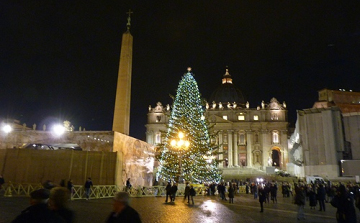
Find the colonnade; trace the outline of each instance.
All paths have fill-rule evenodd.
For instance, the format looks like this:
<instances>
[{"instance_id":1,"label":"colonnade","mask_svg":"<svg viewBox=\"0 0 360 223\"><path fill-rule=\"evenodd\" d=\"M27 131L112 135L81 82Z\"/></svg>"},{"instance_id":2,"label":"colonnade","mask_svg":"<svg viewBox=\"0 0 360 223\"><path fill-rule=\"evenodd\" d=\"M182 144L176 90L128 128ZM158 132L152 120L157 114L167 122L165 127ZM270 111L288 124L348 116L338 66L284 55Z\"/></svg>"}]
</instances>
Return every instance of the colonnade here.
<instances>
[{"instance_id":1,"label":"colonnade","mask_svg":"<svg viewBox=\"0 0 360 223\"><path fill-rule=\"evenodd\" d=\"M268 161L269 157L271 158L272 149L277 148L281 154L279 166L284 167L284 163L287 159L287 150L283 150L286 148L287 138L286 131L281 131L280 140L280 144L273 144L272 139L271 131L267 130L261 130L257 132L250 130L238 131L240 130L220 130L218 134L216 139L216 143L219 147L219 153L217 159L221 161L218 167L221 168L233 168L245 166L250 167L259 166L269 166ZM156 140L156 133L152 131L148 131L146 134L148 144L155 144ZM244 161L239 159L240 153L244 154L245 163L241 163ZM244 134L243 142L240 143L240 134ZM258 160L254 160L255 154L258 154ZM245 147L245 151L241 151L240 146ZM227 153L224 147L225 145L227 148ZM225 163L225 159L227 159L227 166Z\"/></svg>"}]
</instances>

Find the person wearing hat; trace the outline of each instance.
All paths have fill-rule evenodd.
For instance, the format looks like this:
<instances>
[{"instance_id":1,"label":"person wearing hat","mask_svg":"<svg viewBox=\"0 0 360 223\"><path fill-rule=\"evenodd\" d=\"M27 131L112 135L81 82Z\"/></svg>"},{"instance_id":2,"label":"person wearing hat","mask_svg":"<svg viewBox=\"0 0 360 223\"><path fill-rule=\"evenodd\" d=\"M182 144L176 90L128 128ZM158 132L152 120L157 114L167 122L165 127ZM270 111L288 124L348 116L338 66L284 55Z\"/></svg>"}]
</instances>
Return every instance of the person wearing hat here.
<instances>
[{"instance_id":1,"label":"person wearing hat","mask_svg":"<svg viewBox=\"0 0 360 223\"><path fill-rule=\"evenodd\" d=\"M115 194L113 204L113 210L107 219L106 223L141 223L141 220L139 215L137 211L131 207L129 205L129 194L126 192L119 192Z\"/></svg>"},{"instance_id":2,"label":"person wearing hat","mask_svg":"<svg viewBox=\"0 0 360 223\"><path fill-rule=\"evenodd\" d=\"M47 204L49 196L49 190L45 189L39 189L30 193L30 206L21 212L21 214L15 218L12 222L13 223L24 223L22 222L31 223L65 223L65 220L64 220L59 216L48 208L48 204Z\"/></svg>"}]
</instances>

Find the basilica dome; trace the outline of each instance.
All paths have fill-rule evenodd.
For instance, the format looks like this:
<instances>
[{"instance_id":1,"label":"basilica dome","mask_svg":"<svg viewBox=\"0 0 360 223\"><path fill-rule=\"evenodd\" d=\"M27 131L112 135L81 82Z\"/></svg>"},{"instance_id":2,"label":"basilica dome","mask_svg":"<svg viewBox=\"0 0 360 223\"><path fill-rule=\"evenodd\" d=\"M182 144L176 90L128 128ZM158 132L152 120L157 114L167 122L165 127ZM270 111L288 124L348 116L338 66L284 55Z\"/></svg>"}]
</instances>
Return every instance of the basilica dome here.
<instances>
[{"instance_id":1,"label":"basilica dome","mask_svg":"<svg viewBox=\"0 0 360 223\"><path fill-rule=\"evenodd\" d=\"M229 73L228 69L226 69L226 73L224 74L222 79L222 83L211 95L208 102L211 103L214 101L217 103L221 102L223 104L232 103L236 102L238 104L243 104L247 103L240 89L236 88L232 82L232 79L230 74Z\"/></svg>"}]
</instances>

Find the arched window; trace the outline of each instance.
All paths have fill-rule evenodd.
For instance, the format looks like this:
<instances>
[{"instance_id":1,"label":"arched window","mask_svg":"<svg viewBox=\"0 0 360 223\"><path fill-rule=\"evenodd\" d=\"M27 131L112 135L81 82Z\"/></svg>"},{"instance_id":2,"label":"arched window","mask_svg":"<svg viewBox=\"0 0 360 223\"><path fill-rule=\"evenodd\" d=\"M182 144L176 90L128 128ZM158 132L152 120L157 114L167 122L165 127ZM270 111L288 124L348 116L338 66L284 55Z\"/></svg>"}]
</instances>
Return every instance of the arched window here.
<instances>
[{"instance_id":1,"label":"arched window","mask_svg":"<svg viewBox=\"0 0 360 223\"><path fill-rule=\"evenodd\" d=\"M272 142L278 144L279 142L279 135L278 131L273 131L272 134Z\"/></svg>"}]
</instances>

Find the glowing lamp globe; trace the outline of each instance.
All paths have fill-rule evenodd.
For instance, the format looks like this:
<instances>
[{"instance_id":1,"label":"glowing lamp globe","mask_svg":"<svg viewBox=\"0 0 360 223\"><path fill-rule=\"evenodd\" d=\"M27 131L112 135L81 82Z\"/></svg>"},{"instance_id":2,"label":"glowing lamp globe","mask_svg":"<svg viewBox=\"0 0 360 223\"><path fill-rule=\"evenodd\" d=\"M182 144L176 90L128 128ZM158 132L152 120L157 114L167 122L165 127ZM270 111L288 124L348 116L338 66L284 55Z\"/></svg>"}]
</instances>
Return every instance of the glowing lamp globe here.
<instances>
[{"instance_id":1,"label":"glowing lamp globe","mask_svg":"<svg viewBox=\"0 0 360 223\"><path fill-rule=\"evenodd\" d=\"M64 126L63 126L59 124L55 125L54 125L52 129L55 135L60 136L63 134L64 134L65 130Z\"/></svg>"}]
</instances>

